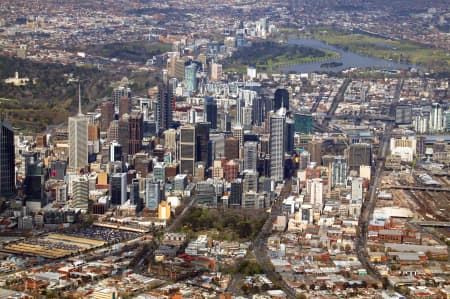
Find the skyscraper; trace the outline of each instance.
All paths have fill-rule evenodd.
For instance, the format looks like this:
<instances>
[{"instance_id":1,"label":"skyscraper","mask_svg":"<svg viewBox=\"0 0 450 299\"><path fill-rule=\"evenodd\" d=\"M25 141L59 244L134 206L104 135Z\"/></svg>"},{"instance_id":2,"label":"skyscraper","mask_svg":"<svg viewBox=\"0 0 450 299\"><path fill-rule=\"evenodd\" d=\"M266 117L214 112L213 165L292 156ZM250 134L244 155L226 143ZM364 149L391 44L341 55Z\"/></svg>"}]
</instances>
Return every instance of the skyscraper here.
<instances>
[{"instance_id":1,"label":"skyscraper","mask_svg":"<svg viewBox=\"0 0 450 299\"><path fill-rule=\"evenodd\" d=\"M155 181L151 179L146 179L145 184L146 191L145 194L145 207L150 210L154 211L158 209L158 206L161 201L161 196L160 185L159 181Z\"/></svg>"},{"instance_id":2,"label":"skyscraper","mask_svg":"<svg viewBox=\"0 0 450 299\"><path fill-rule=\"evenodd\" d=\"M429 122L429 129L430 133L434 133L443 131L444 126L443 117L443 110L440 104L438 103L433 103L432 105Z\"/></svg>"},{"instance_id":3,"label":"skyscraper","mask_svg":"<svg viewBox=\"0 0 450 299\"><path fill-rule=\"evenodd\" d=\"M274 104L273 108L275 112L276 111L280 109L282 107L286 109L287 110L289 110L289 92L285 89L280 88L282 89L276 89L274 96Z\"/></svg>"},{"instance_id":4,"label":"skyscraper","mask_svg":"<svg viewBox=\"0 0 450 299\"><path fill-rule=\"evenodd\" d=\"M117 173L113 175L112 174L110 181L110 200L112 205L120 205L124 204L127 199L127 174L125 173Z\"/></svg>"},{"instance_id":5,"label":"skyscraper","mask_svg":"<svg viewBox=\"0 0 450 299\"><path fill-rule=\"evenodd\" d=\"M186 90L189 92L194 92L197 90L198 82L197 76L197 72L199 69L198 65L195 63L191 63L191 64L185 67L185 75L184 77Z\"/></svg>"},{"instance_id":6,"label":"skyscraper","mask_svg":"<svg viewBox=\"0 0 450 299\"><path fill-rule=\"evenodd\" d=\"M371 144L365 143L359 143L357 144L351 144L349 149L348 160L348 166L350 170L355 170L359 171L360 166L362 165L371 166L372 164L372 148Z\"/></svg>"},{"instance_id":7,"label":"skyscraper","mask_svg":"<svg viewBox=\"0 0 450 299\"><path fill-rule=\"evenodd\" d=\"M194 126L190 125L187 125L180 127L180 173L194 175L194 170L196 154L196 130Z\"/></svg>"},{"instance_id":8,"label":"skyscraper","mask_svg":"<svg viewBox=\"0 0 450 299\"><path fill-rule=\"evenodd\" d=\"M112 96L114 107L116 112L119 112L120 103L120 99L124 97L131 98L131 89L123 86L122 86L115 88L113 91Z\"/></svg>"},{"instance_id":9,"label":"skyscraper","mask_svg":"<svg viewBox=\"0 0 450 299\"><path fill-rule=\"evenodd\" d=\"M243 158L244 170L251 170L256 171L257 169L258 146L257 142L254 142L248 141L244 143L244 149Z\"/></svg>"},{"instance_id":10,"label":"skyscraper","mask_svg":"<svg viewBox=\"0 0 450 299\"><path fill-rule=\"evenodd\" d=\"M313 130L313 122L312 115L307 113L296 113L294 114L295 128L295 132L300 133L307 134L311 134Z\"/></svg>"},{"instance_id":11,"label":"skyscraper","mask_svg":"<svg viewBox=\"0 0 450 299\"><path fill-rule=\"evenodd\" d=\"M69 166L73 169L78 169L86 167L88 164L88 122L82 113L81 108L81 90L79 86L79 111L77 116L69 117L68 125L69 127Z\"/></svg>"},{"instance_id":12,"label":"skyscraper","mask_svg":"<svg viewBox=\"0 0 450 299\"><path fill-rule=\"evenodd\" d=\"M205 97L204 113L205 117L205 121L210 123L210 128L214 130L217 129L217 103L215 99L211 97Z\"/></svg>"},{"instance_id":13,"label":"skyscraper","mask_svg":"<svg viewBox=\"0 0 450 299\"><path fill-rule=\"evenodd\" d=\"M109 101L106 101L101 103L101 124L100 128L102 132L106 132L108 129L111 122L114 118L114 107L113 102Z\"/></svg>"},{"instance_id":14,"label":"skyscraper","mask_svg":"<svg viewBox=\"0 0 450 299\"><path fill-rule=\"evenodd\" d=\"M85 176L79 176L72 181L73 185L72 193L71 206L73 208L83 209L86 210L88 209L89 197L89 182L87 177Z\"/></svg>"},{"instance_id":15,"label":"skyscraper","mask_svg":"<svg viewBox=\"0 0 450 299\"><path fill-rule=\"evenodd\" d=\"M270 166L270 174L271 178L275 181L282 181L284 176L283 172L284 158L284 152L286 140L286 136L285 131L286 120L285 109L280 109L276 112L270 114L270 157L271 161Z\"/></svg>"},{"instance_id":16,"label":"skyscraper","mask_svg":"<svg viewBox=\"0 0 450 299\"><path fill-rule=\"evenodd\" d=\"M173 113L172 111L174 98L173 100L173 93L172 89L168 86L167 82L163 82L163 83L159 85L158 89L157 108L157 122L160 130L166 130L170 128L172 124Z\"/></svg>"},{"instance_id":17,"label":"skyscraper","mask_svg":"<svg viewBox=\"0 0 450 299\"><path fill-rule=\"evenodd\" d=\"M0 121L0 196L8 195L12 194L15 190L15 155L14 138L14 134L13 130L9 124L5 122Z\"/></svg>"},{"instance_id":18,"label":"skyscraper","mask_svg":"<svg viewBox=\"0 0 450 299\"><path fill-rule=\"evenodd\" d=\"M129 144L128 154L133 155L137 153L141 150L142 146L143 132L143 116L141 112L132 112L130 115L128 122L129 128L129 141L128 146Z\"/></svg>"},{"instance_id":19,"label":"skyscraper","mask_svg":"<svg viewBox=\"0 0 450 299\"><path fill-rule=\"evenodd\" d=\"M208 162L208 152L209 130L209 123L205 122L201 123L198 123L194 126L196 126L195 133L196 131L196 162L202 161L206 166Z\"/></svg>"},{"instance_id":20,"label":"skyscraper","mask_svg":"<svg viewBox=\"0 0 450 299\"><path fill-rule=\"evenodd\" d=\"M333 159L331 173L332 177L331 184L332 182L332 187L345 187L346 183L347 175L347 169L345 158L342 156L338 156Z\"/></svg>"}]
</instances>

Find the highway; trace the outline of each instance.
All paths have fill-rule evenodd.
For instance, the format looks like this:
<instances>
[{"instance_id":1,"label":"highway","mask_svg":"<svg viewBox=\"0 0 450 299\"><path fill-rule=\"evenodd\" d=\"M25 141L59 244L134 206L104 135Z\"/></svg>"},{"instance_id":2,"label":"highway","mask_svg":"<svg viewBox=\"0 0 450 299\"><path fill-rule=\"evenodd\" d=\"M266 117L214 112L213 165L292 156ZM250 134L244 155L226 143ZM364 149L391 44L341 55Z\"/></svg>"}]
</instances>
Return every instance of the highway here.
<instances>
[{"instance_id":1,"label":"highway","mask_svg":"<svg viewBox=\"0 0 450 299\"><path fill-rule=\"evenodd\" d=\"M282 290L287 294L287 298L296 298L297 295L295 290L288 285L282 278L279 273L275 272L267 253L267 238L269 237L272 230L272 226L277 216L281 215L283 198L284 199L290 195L292 185L291 181L287 181L284 186L276 202L272 205L271 212L259 233L255 239L253 243L253 251L257 261L266 274L270 280Z\"/></svg>"}]
</instances>

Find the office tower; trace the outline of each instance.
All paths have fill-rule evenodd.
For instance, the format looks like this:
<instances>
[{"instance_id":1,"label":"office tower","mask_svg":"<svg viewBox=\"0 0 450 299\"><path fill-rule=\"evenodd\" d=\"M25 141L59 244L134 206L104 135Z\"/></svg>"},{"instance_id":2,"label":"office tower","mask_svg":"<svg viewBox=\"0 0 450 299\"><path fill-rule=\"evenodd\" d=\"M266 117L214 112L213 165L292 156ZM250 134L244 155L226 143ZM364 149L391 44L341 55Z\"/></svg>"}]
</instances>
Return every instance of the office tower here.
<instances>
[{"instance_id":1,"label":"office tower","mask_svg":"<svg viewBox=\"0 0 450 299\"><path fill-rule=\"evenodd\" d=\"M161 190L160 183L159 181L155 181L151 179L146 179L145 182L145 186L146 190L145 195L145 207L150 210L154 211L158 209L158 206L162 199L161 196Z\"/></svg>"},{"instance_id":2,"label":"office tower","mask_svg":"<svg viewBox=\"0 0 450 299\"><path fill-rule=\"evenodd\" d=\"M212 207L216 207L217 205L217 198L214 186L210 180L206 181L196 183L196 192L195 196L196 200L196 204L203 206Z\"/></svg>"},{"instance_id":3,"label":"office tower","mask_svg":"<svg viewBox=\"0 0 450 299\"><path fill-rule=\"evenodd\" d=\"M68 125L69 127L69 166L73 169L78 169L86 167L88 164L88 122L82 113L81 108L81 90L79 87L79 110L77 116L69 117Z\"/></svg>"},{"instance_id":4,"label":"office tower","mask_svg":"<svg viewBox=\"0 0 450 299\"><path fill-rule=\"evenodd\" d=\"M67 162L65 161L59 160L55 160L57 161L51 161L50 166L50 178L58 180L64 180L64 178L66 174Z\"/></svg>"},{"instance_id":5,"label":"office tower","mask_svg":"<svg viewBox=\"0 0 450 299\"><path fill-rule=\"evenodd\" d=\"M285 132L286 120L285 109L280 109L276 112L270 114L270 157L271 161L270 170L270 175L273 180L277 182L278 181L283 181L284 159L286 139L286 130Z\"/></svg>"},{"instance_id":6,"label":"office tower","mask_svg":"<svg viewBox=\"0 0 450 299\"><path fill-rule=\"evenodd\" d=\"M365 165L370 166L372 165L372 147L370 144L364 143L359 143L357 144L351 144L349 149L348 160L348 166L350 170L356 170L358 171L361 165Z\"/></svg>"},{"instance_id":7,"label":"office tower","mask_svg":"<svg viewBox=\"0 0 450 299\"><path fill-rule=\"evenodd\" d=\"M412 120L412 105L406 104L399 104L395 109L395 123L398 125L404 125L411 124Z\"/></svg>"},{"instance_id":8,"label":"office tower","mask_svg":"<svg viewBox=\"0 0 450 299\"><path fill-rule=\"evenodd\" d=\"M125 97L127 98L131 98L131 89L123 86L118 87L113 89L112 97L115 110L115 112L119 112L120 103L120 99Z\"/></svg>"},{"instance_id":9,"label":"office tower","mask_svg":"<svg viewBox=\"0 0 450 299\"><path fill-rule=\"evenodd\" d=\"M363 199L363 187L362 183L363 181L361 177L354 177L352 178L351 193L351 199L355 201L358 201Z\"/></svg>"},{"instance_id":10,"label":"office tower","mask_svg":"<svg viewBox=\"0 0 450 299\"><path fill-rule=\"evenodd\" d=\"M210 133L210 139L212 142L213 140L215 144L214 147L214 154L216 160L225 156L225 135L222 133Z\"/></svg>"},{"instance_id":11,"label":"office tower","mask_svg":"<svg viewBox=\"0 0 450 299\"><path fill-rule=\"evenodd\" d=\"M174 102L173 89L168 86L167 82L164 82L159 85L158 89L157 106L157 118L158 130L166 130L170 128L172 124L173 118L173 106Z\"/></svg>"},{"instance_id":12,"label":"office tower","mask_svg":"<svg viewBox=\"0 0 450 299\"><path fill-rule=\"evenodd\" d=\"M198 84L197 73L199 69L198 65L195 63L191 63L191 64L185 67L185 73L184 80L186 89L189 93L197 91Z\"/></svg>"},{"instance_id":13,"label":"office tower","mask_svg":"<svg viewBox=\"0 0 450 299\"><path fill-rule=\"evenodd\" d=\"M440 104L438 103L433 103L431 109L430 117L429 122L429 129L430 133L435 133L443 131L444 126L443 125L443 110Z\"/></svg>"},{"instance_id":14,"label":"office tower","mask_svg":"<svg viewBox=\"0 0 450 299\"><path fill-rule=\"evenodd\" d=\"M164 143L166 148L170 150L175 151L176 149L176 141L177 131L174 129L164 130Z\"/></svg>"},{"instance_id":15,"label":"office tower","mask_svg":"<svg viewBox=\"0 0 450 299\"><path fill-rule=\"evenodd\" d=\"M165 182L166 177L165 174L165 168L164 163L160 162L156 162L153 168L153 177L155 181Z\"/></svg>"},{"instance_id":16,"label":"office tower","mask_svg":"<svg viewBox=\"0 0 450 299\"><path fill-rule=\"evenodd\" d=\"M233 137L228 137L230 138L226 138L224 144L224 154L226 158L226 159L230 160L235 159L239 159L239 141L237 138Z\"/></svg>"},{"instance_id":17,"label":"office tower","mask_svg":"<svg viewBox=\"0 0 450 299\"><path fill-rule=\"evenodd\" d=\"M303 134L311 134L313 131L313 119L311 114L303 113L295 113L294 116L295 128L295 132Z\"/></svg>"},{"instance_id":18,"label":"office tower","mask_svg":"<svg viewBox=\"0 0 450 299\"><path fill-rule=\"evenodd\" d=\"M194 175L194 169L196 154L196 130L194 126L190 125L185 125L180 128L180 173Z\"/></svg>"},{"instance_id":19,"label":"office tower","mask_svg":"<svg viewBox=\"0 0 450 299\"><path fill-rule=\"evenodd\" d=\"M211 65L211 70L210 77L211 81L217 81L221 80L222 76L222 65L214 62Z\"/></svg>"},{"instance_id":20,"label":"office tower","mask_svg":"<svg viewBox=\"0 0 450 299\"><path fill-rule=\"evenodd\" d=\"M113 141L110 145L109 150L110 154L109 159L110 162L121 161L122 161L122 146L118 143L115 141Z\"/></svg>"},{"instance_id":21,"label":"office tower","mask_svg":"<svg viewBox=\"0 0 450 299\"><path fill-rule=\"evenodd\" d=\"M129 147L128 154L133 155L137 153L141 150L142 146L143 134L143 117L142 113L133 111L130 115L128 122L129 126Z\"/></svg>"},{"instance_id":22,"label":"office tower","mask_svg":"<svg viewBox=\"0 0 450 299\"><path fill-rule=\"evenodd\" d=\"M308 143L308 151L311 155L311 162L316 162L319 166L321 163L321 158L322 154L321 153L322 141L320 140L313 140Z\"/></svg>"},{"instance_id":23,"label":"office tower","mask_svg":"<svg viewBox=\"0 0 450 299\"><path fill-rule=\"evenodd\" d=\"M204 122L202 123L198 123L195 125L196 141L196 162L203 162L206 166L208 162L208 153L209 131L209 123Z\"/></svg>"},{"instance_id":24,"label":"office tower","mask_svg":"<svg viewBox=\"0 0 450 299\"><path fill-rule=\"evenodd\" d=\"M101 103L101 123L100 128L102 132L106 132L108 129L110 124L114 119L114 107L113 102L109 101L106 101Z\"/></svg>"},{"instance_id":25,"label":"office tower","mask_svg":"<svg viewBox=\"0 0 450 299\"><path fill-rule=\"evenodd\" d=\"M242 111L242 126L244 130L251 130L253 122L252 117L253 110L251 106L247 107L243 107L241 111Z\"/></svg>"},{"instance_id":26,"label":"office tower","mask_svg":"<svg viewBox=\"0 0 450 299\"><path fill-rule=\"evenodd\" d=\"M117 120L113 120L110 124L107 135L108 139L109 142L116 141L117 141L119 137L118 134L119 123Z\"/></svg>"},{"instance_id":27,"label":"office tower","mask_svg":"<svg viewBox=\"0 0 450 299\"><path fill-rule=\"evenodd\" d=\"M183 81L185 78L185 67L191 63L191 61L189 58L183 57L181 58L175 62L175 78L179 81Z\"/></svg>"},{"instance_id":28,"label":"office tower","mask_svg":"<svg viewBox=\"0 0 450 299\"><path fill-rule=\"evenodd\" d=\"M117 205L115 206L121 205L125 203L127 199L127 174L125 173L116 173L111 176L110 181L110 201L112 205Z\"/></svg>"},{"instance_id":29,"label":"office tower","mask_svg":"<svg viewBox=\"0 0 450 299\"><path fill-rule=\"evenodd\" d=\"M258 192L258 174L256 171L250 170L244 170L243 175L244 173L243 184L243 192Z\"/></svg>"},{"instance_id":30,"label":"office tower","mask_svg":"<svg viewBox=\"0 0 450 299\"><path fill-rule=\"evenodd\" d=\"M278 111L281 107L286 108L284 109L289 110L289 92L285 89L278 89L275 91L274 98L273 111Z\"/></svg>"},{"instance_id":31,"label":"office tower","mask_svg":"<svg viewBox=\"0 0 450 299\"><path fill-rule=\"evenodd\" d=\"M244 143L243 156L244 171L245 170L251 170L256 171L257 169L258 146L258 142L248 141Z\"/></svg>"},{"instance_id":32,"label":"office tower","mask_svg":"<svg viewBox=\"0 0 450 299\"><path fill-rule=\"evenodd\" d=\"M229 207L240 207L242 203L243 186L242 181L241 179L235 179L235 180L231 182L231 188L228 203Z\"/></svg>"},{"instance_id":33,"label":"office tower","mask_svg":"<svg viewBox=\"0 0 450 299\"><path fill-rule=\"evenodd\" d=\"M446 110L444 113L444 122L443 126L445 131L448 132L450 131L450 110Z\"/></svg>"},{"instance_id":34,"label":"office tower","mask_svg":"<svg viewBox=\"0 0 450 299\"><path fill-rule=\"evenodd\" d=\"M208 168L212 166L213 164L213 162L216 158L215 154L216 150L216 143L214 140L210 140L208 141L207 152L207 166Z\"/></svg>"},{"instance_id":35,"label":"office tower","mask_svg":"<svg viewBox=\"0 0 450 299\"><path fill-rule=\"evenodd\" d=\"M211 97L205 97L204 111L204 115L205 121L210 123L210 128L214 130L217 129L217 103L215 99Z\"/></svg>"},{"instance_id":36,"label":"office tower","mask_svg":"<svg viewBox=\"0 0 450 299\"><path fill-rule=\"evenodd\" d=\"M130 203L134 205L136 205L136 211L139 212L142 210L143 206L142 201L140 195L140 183L139 179L133 179L130 186Z\"/></svg>"},{"instance_id":37,"label":"office tower","mask_svg":"<svg viewBox=\"0 0 450 299\"><path fill-rule=\"evenodd\" d=\"M264 121L265 110L264 108L266 99L262 97L258 97L253 100L252 111L252 121L253 125L257 126L261 126L263 121Z\"/></svg>"},{"instance_id":38,"label":"office tower","mask_svg":"<svg viewBox=\"0 0 450 299\"><path fill-rule=\"evenodd\" d=\"M117 141L122 145L122 155L126 158L129 153L129 141L130 137L129 130L129 124L128 117L126 114L125 117L119 120L118 123L118 137Z\"/></svg>"},{"instance_id":39,"label":"office tower","mask_svg":"<svg viewBox=\"0 0 450 299\"><path fill-rule=\"evenodd\" d=\"M12 195L15 191L15 155L14 136L14 132L11 126L7 122L0 121L0 196Z\"/></svg>"},{"instance_id":40,"label":"office tower","mask_svg":"<svg viewBox=\"0 0 450 299\"><path fill-rule=\"evenodd\" d=\"M69 205L73 208L79 209L88 210L89 196L89 182L87 177L85 176L79 176L73 180L72 183L73 184L72 191L71 205Z\"/></svg>"},{"instance_id":41,"label":"office tower","mask_svg":"<svg viewBox=\"0 0 450 299\"><path fill-rule=\"evenodd\" d=\"M130 112L130 105L131 99L127 97L121 97L119 101L119 119L123 117L123 115L131 113Z\"/></svg>"},{"instance_id":42,"label":"office tower","mask_svg":"<svg viewBox=\"0 0 450 299\"><path fill-rule=\"evenodd\" d=\"M289 117L286 117L285 130L286 137L285 138L285 147L284 149L286 153L291 154L293 153L294 149L294 140L295 128L295 124L293 119Z\"/></svg>"},{"instance_id":43,"label":"office tower","mask_svg":"<svg viewBox=\"0 0 450 299\"><path fill-rule=\"evenodd\" d=\"M311 204L321 207L323 204L323 186L322 179L320 178L315 178L311 180L309 180L309 182L310 188L309 186L310 195L311 201L310 199Z\"/></svg>"},{"instance_id":44,"label":"office tower","mask_svg":"<svg viewBox=\"0 0 450 299\"><path fill-rule=\"evenodd\" d=\"M332 176L331 184L333 188L336 187L344 187L346 186L347 174L347 167L345 159L343 156L338 156L333 159L333 160L331 164L331 178Z\"/></svg>"},{"instance_id":45,"label":"office tower","mask_svg":"<svg viewBox=\"0 0 450 299\"><path fill-rule=\"evenodd\" d=\"M231 160L227 162L224 167L224 174L226 181L230 182L237 178L237 177L239 173L239 164L234 161L235 160Z\"/></svg>"},{"instance_id":46,"label":"office tower","mask_svg":"<svg viewBox=\"0 0 450 299\"><path fill-rule=\"evenodd\" d=\"M310 163L311 156L309 152L308 151L304 151L300 153L299 162L299 169L301 170L305 170L308 166Z\"/></svg>"}]
</instances>

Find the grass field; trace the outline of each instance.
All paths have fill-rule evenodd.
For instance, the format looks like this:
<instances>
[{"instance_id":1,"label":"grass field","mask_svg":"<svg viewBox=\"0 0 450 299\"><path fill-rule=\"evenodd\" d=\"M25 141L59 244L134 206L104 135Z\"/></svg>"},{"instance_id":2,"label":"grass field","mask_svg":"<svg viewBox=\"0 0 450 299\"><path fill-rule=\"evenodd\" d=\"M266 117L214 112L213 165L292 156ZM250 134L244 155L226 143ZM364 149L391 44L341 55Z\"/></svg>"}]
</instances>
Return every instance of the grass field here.
<instances>
[{"instance_id":1,"label":"grass field","mask_svg":"<svg viewBox=\"0 0 450 299\"><path fill-rule=\"evenodd\" d=\"M378 58L387 59L400 62L417 64L431 71L440 72L450 71L450 53L447 53L445 50L433 48L413 42L401 40L394 40L377 37L361 33L356 34L349 31L340 30L329 27L314 27L301 32L290 29L286 29L282 31L283 37L301 37L317 39L325 42L331 45L357 53Z\"/></svg>"}]
</instances>

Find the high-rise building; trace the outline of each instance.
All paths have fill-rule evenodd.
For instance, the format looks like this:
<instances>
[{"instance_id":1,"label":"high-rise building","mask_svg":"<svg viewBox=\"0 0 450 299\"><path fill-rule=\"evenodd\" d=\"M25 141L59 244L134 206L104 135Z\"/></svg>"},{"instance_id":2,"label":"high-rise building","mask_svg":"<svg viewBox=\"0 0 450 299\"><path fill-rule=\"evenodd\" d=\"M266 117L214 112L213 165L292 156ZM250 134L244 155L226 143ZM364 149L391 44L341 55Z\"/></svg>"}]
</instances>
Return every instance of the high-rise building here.
<instances>
[{"instance_id":1,"label":"high-rise building","mask_svg":"<svg viewBox=\"0 0 450 299\"><path fill-rule=\"evenodd\" d=\"M15 157L14 136L14 132L12 128L8 123L0 121L0 196L10 195L14 193L15 189Z\"/></svg>"},{"instance_id":2,"label":"high-rise building","mask_svg":"<svg viewBox=\"0 0 450 299\"><path fill-rule=\"evenodd\" d=\"M137 153L141 150L142 146L143 132L143 116L141 112L132 112L130 115L128 122L129 128L129 141L128 146L129 144L128 154L133 155Z\"/></svg>"},{"instance_id":3,"label":"high-rise building","mask_svg":"<svg viewBox=\"0 0 450 299\"><path fill-rule=\"evenodd\" d=\"M279 109L278 111L271 113L270 118L270 157L271 161L270 168L270 174L271 178L275 181L282 181L284 177L284 161L286 138L286 133L285 129L286 123L286 118L285 109Z\"/></svg>"},{"instance_id":4,"label":"high-rise building","mask_svg":"<svg viewBox=\"0 0 450 299\"><path fill-rule=\"evenodd\" d=\"M321 152L322 142L321 140L313 140L308 143L308 151L311 155L311 162L315 162L319 165L321 164L321 160L322 156Z\"/></svg>"},{"instance_id":5,"label":"high-rise building","mask_svg":"<svg viewBox=\"0 0 450 299\"><path fill-rule=\"evenodd\" d=\"M227 162L224 167L224 174L226 181L230 182L237 178L237 177L239 173L239 164L238 164L233 160L231 160Z\"/></svg>"},{"instance_id":6,"label":"high-rise building","mask_svg":"<svg viewBox=\"0 0 450 299\"><path fill-rule=\"evenodd\" d=\"M412 105L406 104L399 104L395 109L395 123L398 125L402 125L411 124L412 120Z\"/></svg>"},{"instance_id":7,"label":"high-rise building","mask_svg":"<svg viewBox=\"0 0 450 299\"><path fill-rule=\"evenodd\" d=\"M313 119L311 114L303 113L295 113L294 116L295 128L295 132L305 134L311 134L313 131Z\"/></svg>"},{"instance_id":8,"label":"high-rise building","mask_svg":"<svg viewBox=\"0 0 450 299\"><path fill-rule=\"evenodd\" d=\"M158 206L161 201L161 190L160 183L159 181L155 181L151 179L146 179L145 182L145 186L146 190L145 195L145 207L150 210L154 211L158 209Z\"/></svg>"},{"instance_id":9,"label":"high-rise building","mask_svg":"<svg viewBox=\"0 0 450 299\"><path fill-rule=\"evenodd\" d=\"M274 111L278 111L281 107L286 108L284 109L289 110L289 93L286 89L282 88L275 90L274 99L274 104L273 109Z\"/></svg>"},{"instance_id":10,"label":"high-rise building","mask_svg":"<svg viewBox=\"0 0 450 299\"><path fill-rule=\"evenodd\" d=\"M128 115L124 115L124 118L120 119L118 122L118 137L117 141L122 145L122 154L125 158L129 153L129 142L130 138L129 125Z\"/></svg>"},{"instance_id":11,"label":"high-rise building","mask_svg":"<svg viewBox=\"0 0 450 299\"><path fill-rule=\"evenodd\" d=\"M127 199L127 174L125 173L116 173L111 176L110 181L110 201L112 205L121 205L125 203Z\"/></svg>"},{"instance_id":12,"label":"high-rise building","mask_svg":"<svg viewBox=\"0 0 450 299\"><path fill-rule=\"evenodd\" d=\"M173 106L174 100L173 91L166 82L161 83L158 88L157 109L157 121L159 130L166 130L170 128L172 124L173 116Z\"/></svg>"},{"instance_id":13,"label":"high-rise building","mask_svg":"<svg viewBox=\"0 0 450 299\"><path fill-rule=\"evenodd\" d=\"M197 123L195 126L196 140L196 162L200 162L200 161L204 163L204 165L207 165L208 161L208 148L209 134L209 130L210 128L209 123L205 122L201 123Z\"/></svg>"},{"instance_id":14,"label":"high-rise building","mask_svg":"<svg viewBox=\"0 0 450 299\"><path fill-rule=\"evenodd\" d=\"M195 63L191 63L191 64L185 67L185 74L184 78L186 90L189 92L194 92L197 90L198 84L197 73L199 69L198 65Z\"/></svg>"},{"instance_id":15,"label":"high-rise building","mask_svg":"<svg viewBox=\"0 0 450 299\"><path fill-rule=\"evenodd\" d=\"M321 207L323 204L323 183L321 178L315 178L309 181L310 186L309 188L311 201L311 204Z\"/></svg>"},{"instance_id":16,"label":"high-rise building","mask_svg":"<svg viewBox=\"0 0 450 299\"><path fill-rule=\"evenodd\" d=\"M131 98L131 89L123 86L119 86L121 87L114 88L113 91L112 96L114 107L116 112L119 112L120 103L120 99L124 97Z\"/></svg>"},{"instance_id":17,"label":"high-rise building","mask_svg":"<svg viewBox=\"0 0 450 299\"><path fill-rule=\"evenodd\" d=\"M109 150L110 154L110 158L109 161L112 162L118 161L122 161L122 146L118 143L115 141L113 141L110 145Z\"/></svg>"},{"instance_id":18,"label":"high-rise building","mask_svg":"<svg viewBox=\"0 0 450 299\"><path fill-rule=\"evenodd\" d=\"M231 188L228 203L229 207L240 207L242 203L243 186L242 181L241 179L235 179L231 184Z\"/></svg>"},{"instance_id":19,"label":"high-rise building","mask_svg":"<svg viewBox=\"0 0 450 299\"><path fill-rule=\"evenodd\" d=\"M251 170L255 171L257 170L258 154L258 143L256 142L248 141L244 143L244 149L243 158L244 170Z\"/></svg>"},{"instance_id":20,"label":"high-rise building","mask_svg":"<svg viewBox=\"0 0 450 299\"><path fill-rule=\"evenodd\" d=\"M214 63L214 61L211 65L211 70L210 77L211 81L217 81L221 80L222 76L222 65L217 63Z\"/></svg>"},{"instance_id":21,"label":"high-rise building","mask_svg":"<svg viewBox=\"0 0 450 299\"><path fill-rule=\"evenodd\" d=\"M331 182L332 187L344 187L346 186L347 174L347 167L345 159L343 156L338 156L333 159L333 160L331 164L332 165L331 174L332 179Z\"/></svg>"},{"instance_id":22,"label":"high-rise building","mask_svg":"<svg viewBox=\"0 0 450 299\"><path fill-rule=\"evenodd\" d=\"M106 101L101 103L101 124L100 128L102 132L106 132L108 129L111 122L114 118L114 107L113 102L109 101Z\"/></svg>"},{"instance_id":23,"label":"high-rise building","mask_svg":"<svg viewBox=\"0 0 450 299\"><path fill-rule=\"evenodd\" d=\"M228 137L230 138L226 138L224 144L224 153L225 157L229 160L235 159L239 159L239 139L238 139L234 137Z\"/></svg>"},{"instance_id":24,"label":"high-rise building","mask_svg":"<svg viewBox=\"0 0 450 299\"><path fill-rule=\"evenodd\" d=\"M365 165L370 166L372 165L372 147L370 144L366 143L358 143L356 144L351 144L349 149L348 156L348 166L350 170L354 170L359 171L361 165Z\"/></svg>"},{"instance_id":25,"label":"high-rise building","mask_svg":"<svg viewBox=\"0 0 450 299\"><path fill-rule=\"evenodd\" d=\"M69 166L73 169L78 169L86 167L88 164L88 122L82 113L81 108L81 100L80 87L79 89L79 111L77 116L69 117L68 125L69 129Z\"/></svg>"},{"instance_id":26,"label":"high-rise building","mask_svg":"<svg viewBox=\"0 0 450 299\"><path fill-rule=\"evenodd\" d=\"M125 96L125 97L120 98L119 103L119 119L123 117L123 115L131 113L130 112L130 104L131 100L130 98Z\"/></svg>"},{"instance_id":27,"label":"high-rise building","mask_svg":"<svg viewBox=\"0 0 450 299\"><path fill-rule=\"evenodd\" d=\"M351 199L355 201L359 201L363 199L363 185L362 183L363 181L361 177L356 177L352 178L352 183L351 188L352 186L351 193Z\"/></svg>"},{"instance_id":28,"label":"high-rise building","mask_svg":"<svg viewBox=\"0 0 450 299\"><path fill-rule=\"evenodd\" d=\"M71 207L74 208L82 209L86 210L88 209L89 197L89 182L87 177L85 176L79 176L73 180L72 183L73 184L72 191Z\"/></svg>"},{"instance_id":29,"label":"high-rise building","mask_svg":"<svg viewBox=\"0 0 450 299\"><path fill-rule=\"evenodd\" d=\"M429 129L430 133L435 133L443 131L444 126L443 117L443 110L440 103L433 103L431 109L430 117L429 122Z\"/></svg>"},{"instance_id":30,"label":"high-rise building","mask_svg":"<svg viewBox=\"0 0 450 299\"><path fill-rule=\"evenodd\" d=\"M175 151L176 149L176 141L177 131L174 129L164 130L164 139L165 147L170 150Z\"/></svg>"},{"instance_id":31,"label":"high-rise building","mask_svg":"<svg viewBox=\"0 0 450 299\"><path fill-rule=\"evenodd\" d=\"M214 130L217 129L217 103L215 99L211 97L205 97L204 112L204 117L205 121L210 123L210 128Z\"/></svg>"},{"instance_id":32,"label":"high-rise building","mask_svg":"<svg viewBox=\"0 0 450 299\"><path fill-rule=\"evenodd\" d=\"M185 125L180 128L180 173L193 175L194 173L195 162L196 154L196 130L194 126L190 125Z\"/></svg>"}]
</instances>

